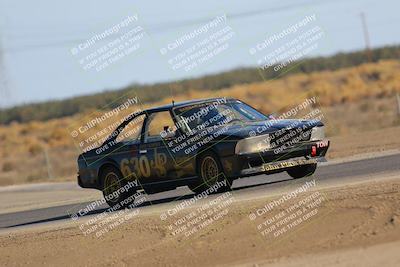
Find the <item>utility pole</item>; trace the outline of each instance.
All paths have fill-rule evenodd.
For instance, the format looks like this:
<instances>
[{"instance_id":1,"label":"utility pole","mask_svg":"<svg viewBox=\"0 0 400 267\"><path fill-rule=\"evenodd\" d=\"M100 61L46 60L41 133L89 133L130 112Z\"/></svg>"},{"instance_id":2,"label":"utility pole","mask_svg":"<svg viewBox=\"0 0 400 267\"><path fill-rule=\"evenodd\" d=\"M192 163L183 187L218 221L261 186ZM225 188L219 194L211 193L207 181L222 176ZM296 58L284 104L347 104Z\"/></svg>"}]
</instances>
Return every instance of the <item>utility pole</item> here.
<instances>
[{"instance_id":1,"label":"utility pole","mask_svg":"<svg viewBox=\"0 0 400 267\"><path fill-rule=\"evenodd\" d=\"M6 101L9 96L8 91L8 87L6 75L5 62L4 57L4 53L2 45L1 31L0 33L0 108L2 108L2 106L6 104Z\"/></svg>"},{"instance_id":2,"label":"utility pole","mask_svg":"<svg viewBox=\"0 0 400 267\"><path fill-rule=\"evenodd\" d=\"M365 45L366 45L366 54L369 62L373 61L372 60L372 57L370 45L370 41L368 27L366 21L366 17L364 13L365 12L361 12L360 16L361 18L363 29Z\"/></svg>"},{"instance_id":3,"label":"utility pole","mask_svg":"<svg viewBox=\"0 0 400 267\"><path fill-rule=\"evenodd\" d=\"M46 163L47 171L48 176L49 180L52 180L53 177L52 173L52 169L50 161L50 158L48 154L48 148L46 145L44 148L44 154Z\"/></svg>"},{"instance_id":4,"label":"utility pole","mask_svg":"<svg viewBox=\"0 0 400 267\"><path fill-rule=\"evenodd\" d=\"M397 102L398 114L399 118L400 116L400 95L398 92L396 95Z\"/></svg>"}]
</instances>

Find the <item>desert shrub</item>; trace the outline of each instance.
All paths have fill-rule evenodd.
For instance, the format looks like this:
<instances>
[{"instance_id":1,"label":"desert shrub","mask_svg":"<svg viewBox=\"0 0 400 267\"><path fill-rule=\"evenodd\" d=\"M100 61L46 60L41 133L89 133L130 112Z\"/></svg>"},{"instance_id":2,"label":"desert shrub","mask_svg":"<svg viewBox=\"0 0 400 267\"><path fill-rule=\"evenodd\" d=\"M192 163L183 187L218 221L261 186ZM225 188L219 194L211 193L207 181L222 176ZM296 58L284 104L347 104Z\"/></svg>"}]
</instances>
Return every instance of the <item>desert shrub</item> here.
<instances>
[{"instance_id":1,"label":"desert shrub","mask_svg":"<svg viewBox=\"0 0 400 267\"><path fill-rule=\"evenodd\" d=\"M203 77L170 82L145 85L138 84L134 84L122 89L102 92L97 94L74 97L69 99L49 101L42 103L28 104L4 109L0 109L0 124L9 124L14 121L21 122L27 122L37 120L43 121L58 118L70 116L94 109L101 109L113 102L111 108L121 104L124 99L119 97L126 94L137 95L142 103L155 103L162 99L170 96L172 91L174 95L188 94L188 90L199 92L206 90L211 90L217 92L224 88L271 80L282 77L287 77L293 74L305 74L324 71L334 71L342 69L361 65L368 62L368 58L365 55L364 51L355 51L357 52L341 53L326 57L319 57L302 60L300 65L297 61L292 63L294 67L290 66L290 71L284 72L289 69L278 72L273 71L273 67L261 72L259 68L241 68L212 75L203 76ZM400 57L400 46L396 45L372 49L372 61L376 63L380 60L385 60L389 59L398 60ZM367 82L373 82L381 79L382 73L376 71L372 68L366 68L367 72L363 77ZM349 95L344 99L351 99ZM307 86L308 81L304 82Z\"/></svg>"},{"instance_id":2,"label":"desert shrub","mask_svg":"<svg viewBox=\"0 0 400 267\"><path fill-rule=\"evenodd\" d=\"M57 129L53 129L50 134L50 139L60 141L58 140L62 140L66 138L70 138L69 137L67 134L67 133L66 129L56 128Z\"/></svg>"},{"instance_id":3,"label":"desert shrub","mask_svg":"<svg viewBox=\"0 0 400 267\"><path fill-rule=\"evenodd\" d=\"M32 143L28 145L28 152L32 155L37 155L43 151L43 150L42 146L38 143Z\"/></svg>"},{"instance_id":4,"label":"desert shrub","mask_svg":"<svg viewBox=\"0 0 400 267\"><path fill-rule=\"evenodd\" d=\"M39 175L35 174L30 174L26 177L26 181L29 182L34 182L40 180L41 177Z\"/></svg>"},{"instance_id":5,"label":"desert shrub","mask_svg":"<svg viewBox=\"0 0 400 267\"><path fill-rule=\"evenodd\" d=\"M14 170L15 166L12 162L4 162L2 168L2 169L4 172L8 172Z\"/></svg>"},{"instance_id":6,"label":"desert shrub","mask_svg":"<svg viewBox=\"0 0 400 267\"><path fill-rule=\"evenodd\" d=\"M371 109L371 104L368 102L363 102L360 106L360 111L365 112Z\"/></svg>"}]
</instances>

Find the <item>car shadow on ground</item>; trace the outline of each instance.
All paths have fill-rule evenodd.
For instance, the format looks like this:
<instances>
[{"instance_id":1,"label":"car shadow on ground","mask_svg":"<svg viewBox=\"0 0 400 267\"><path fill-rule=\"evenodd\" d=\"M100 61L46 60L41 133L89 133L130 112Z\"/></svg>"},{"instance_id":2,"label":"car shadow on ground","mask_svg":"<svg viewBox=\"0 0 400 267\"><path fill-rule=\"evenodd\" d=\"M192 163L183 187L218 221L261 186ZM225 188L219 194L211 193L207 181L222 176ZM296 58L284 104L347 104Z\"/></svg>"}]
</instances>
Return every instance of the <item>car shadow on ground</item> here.
<instances>
[{"instance_id":1,"label":"car shadow on ground","mask_svg":"<svg viewBox=\"0 0 400 267\"><path fill-rule=\"evenodd\" d=\"M0 229L6 229L43 223L47 223L57 221L69 219L74 220L78 220L82 217L99 214L109 210L108 204L105 204L96 209L89 211L82 216L75 214L81 209L88 206L94 202L86 202L84 203L67 205L19 212L0 215ZM196 195L192 193L176 197L177 196L146 201L135 207L128 209L131 210L148 206L152 206L160 204L176 202L192 198ZM238 191L250 188L254 188L265 185L270 185L293 180L292 178L288 179L284 179L277 181L271 181L267 182L235 187L230 190L232 191ZM24 221L20 223L11 223L18 220ZM221 193L211 194L213 195L217 195ZM55 215L58 214L63 213L62 215ZM16 218L18 219L13 219L12 217Z\"/></svg>"}]
</instances>

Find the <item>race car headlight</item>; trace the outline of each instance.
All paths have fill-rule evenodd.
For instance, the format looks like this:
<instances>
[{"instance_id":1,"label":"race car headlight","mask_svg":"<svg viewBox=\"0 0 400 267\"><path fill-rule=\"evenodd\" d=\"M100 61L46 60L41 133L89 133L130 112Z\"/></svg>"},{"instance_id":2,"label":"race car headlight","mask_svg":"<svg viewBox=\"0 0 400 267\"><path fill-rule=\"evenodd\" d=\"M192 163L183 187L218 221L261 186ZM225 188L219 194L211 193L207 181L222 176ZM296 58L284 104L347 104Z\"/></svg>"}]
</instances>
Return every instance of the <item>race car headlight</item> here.
<instances>
[{"instance_id":1,"label":"race car headlight","mask_svg":"<svg viewBox=\"0 0 400 267\"><path fill-rule=\"evenodd\" d=\"M322 140L326 137L325 136L324 126L320 127L316 127L312 128L311 134L310 141Z\"/></svg>"},{"instance_id":2,"label":"race car headlight","mask_svg":"<svg viewBox=\"0 0 400 267\"><path fill-rule=\"evenodd\" d=\"M244 154L257 153L262 152L270 148L270 139L268 135L262 135L260 136L252 137L243 139L241 140L236 144L235 151L236 154Z\"/></svg>"}]
</instances>

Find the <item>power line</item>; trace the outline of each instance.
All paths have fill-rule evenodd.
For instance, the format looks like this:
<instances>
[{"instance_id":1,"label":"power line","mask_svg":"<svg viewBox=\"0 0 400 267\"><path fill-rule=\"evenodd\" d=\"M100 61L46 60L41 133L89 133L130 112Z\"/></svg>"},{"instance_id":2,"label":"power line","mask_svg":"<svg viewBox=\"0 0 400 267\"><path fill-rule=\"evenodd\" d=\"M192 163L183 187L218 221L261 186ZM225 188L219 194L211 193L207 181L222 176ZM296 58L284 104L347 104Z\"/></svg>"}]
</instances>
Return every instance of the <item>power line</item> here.
<instances>
[{"instance_id":1,"label":"power line","mask_svg":"<svg viewBox=\"0 0 400 267\"><path fill-rule=\"evenodd\" d=\"M265 14L272 13L280 12L298 8L312 3L317 4L321 4L320 2L310 1L304 1L294 4L290 4L272 8L259 9L241 12L236 13L232 14L226 14L229 20L243 19L245 18L257 16ZM169 30L177 28L198 25L203 23L207 23L210 19L210 16L201 18L190 20L175 22L168 22L148 27L147 32L152 34L163 33ZM85 42L87 39L77 38L76 39L64 40L61 41L43 44L38 44L22 46L11 49L7 49L5 52L9 53L22 51L27 50L37 49L49 47L59 46L76 45L74 44ZM110 39L115 38L115 35L104 38L102 41L105 41Z\"/></svg>"}]
</instances>

